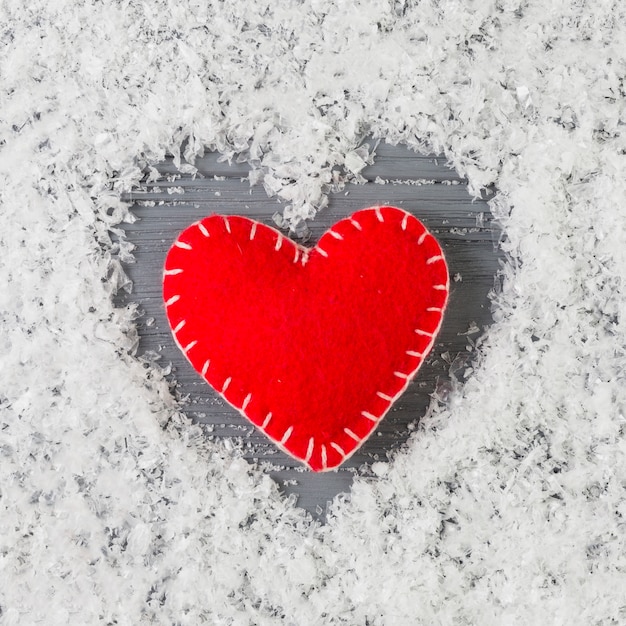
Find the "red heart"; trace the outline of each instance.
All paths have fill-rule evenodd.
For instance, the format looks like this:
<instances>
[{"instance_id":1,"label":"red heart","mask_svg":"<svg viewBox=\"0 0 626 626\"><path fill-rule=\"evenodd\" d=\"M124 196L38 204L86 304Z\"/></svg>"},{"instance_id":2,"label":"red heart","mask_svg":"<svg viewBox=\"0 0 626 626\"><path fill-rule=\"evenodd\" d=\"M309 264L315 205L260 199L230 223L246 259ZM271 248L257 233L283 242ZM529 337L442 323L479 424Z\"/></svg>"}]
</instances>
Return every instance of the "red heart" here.
<instances>
[{"instance_id":1,"label":"red heart","mask_svg":"<svg viewBox=\"0 0 626 626\"><path fill-rule=\"evenodd\" d=\"M165 264L163 291L168 319L178 345L193 366L211 386L282 449L317 472L332 469L349 457L371 434L416 373L433 344L441 323L449 292L448 270L439 244L418 219L394 206L364 209L330 228L313 249L303 248L270 227L244 217L212 215L184 230L168 253Z\"/></svg>"}]
</instances>

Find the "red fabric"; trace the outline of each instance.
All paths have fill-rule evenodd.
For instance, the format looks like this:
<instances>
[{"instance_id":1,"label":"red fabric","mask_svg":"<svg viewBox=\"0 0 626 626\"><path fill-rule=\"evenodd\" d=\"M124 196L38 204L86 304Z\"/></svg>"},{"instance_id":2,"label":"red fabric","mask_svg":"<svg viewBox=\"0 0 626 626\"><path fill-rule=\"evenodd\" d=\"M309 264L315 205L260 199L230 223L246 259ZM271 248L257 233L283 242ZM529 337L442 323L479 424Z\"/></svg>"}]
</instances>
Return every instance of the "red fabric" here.
<instances>
[{"instance_id":1,"label":"red fabric","mask_svg":"<svg viewBox=\"0 0 626 626\"><path fill-rule=\"evenodd\" d=\"M193 366L218 392L281 448L317 472L337 467L371 435L378 423L407 386L431 348L441 323L449 288L448 271L440 246L417 218L395 207L376 207L359 211L331 227L313 249L302 248L274 229L241 216L210 216L184 230L166 256L163 290L168 319L177 342Z\"/></svg>"}]
</instances>

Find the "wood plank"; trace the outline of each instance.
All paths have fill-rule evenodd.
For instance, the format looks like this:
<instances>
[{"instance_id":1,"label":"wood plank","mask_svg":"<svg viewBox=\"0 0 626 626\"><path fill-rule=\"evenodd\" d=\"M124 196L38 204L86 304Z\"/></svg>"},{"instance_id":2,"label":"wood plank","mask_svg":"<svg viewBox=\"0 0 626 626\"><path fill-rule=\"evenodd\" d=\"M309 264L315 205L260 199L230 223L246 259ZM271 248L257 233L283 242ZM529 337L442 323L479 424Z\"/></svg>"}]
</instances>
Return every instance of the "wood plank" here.
<instances>
[{"instance_id":1,"label":"wood plank","mask_svg":"<svg viewBox=\"0 0 626 626\"><path fill-rule=\"evenodd\" d=\"M172 372L181 398L188 397L183 409L190 418L208 426L210 438L234 438L246 458L272 463L269 473L281 484L285 494L296 494L300 506L323 519L327 502L340 492L348 492L355 472L368 475L371 461L386 460L388 453L406 442L412 426L424 415L434 393L444 398L451 387L451 373L461 378L471 358L470 340L476 340L483 328L491 322L488 298L499 264L498 230L494 227L485 199L472 200L467 191L467 183L445 165L444 159L433 155L419 155L404 148L379 144L375 163L361 172L367 183L359 185L350 184L341 192L330 194L328 205L309 226L312 245L332 223L361 208L379 204L395 205L416 214L438 238L446 254L453 279L449 306L440 335L431 355L414 381L366 444L336 472L317 474L303 470L298 463L274 447L268 440L214 393L194 371L175 345L167 324L161 299L161 278L164 256L178 233L194 221L212 213L243 214L273 226L272 216L283 207L275 198L268 198L261 186L250 187L247 181L248 165L222 163L218 154L207 154L196 162L198 176L185 175L172 181L177 171L171 158L157 166L162 179L126 196L138 221L124 226L129 240L136 245L136 263L125 267L134 287L131 295L119 294L118 303L137 302L145 313L138 322L140 353L150 352L161 355L161 364L172 363ZM405 181L400 184L376 184L381 179ZM466 335L473 326L481 331ZM427 180L429 184L405 184Z\"/></svg>"}]
</instances>

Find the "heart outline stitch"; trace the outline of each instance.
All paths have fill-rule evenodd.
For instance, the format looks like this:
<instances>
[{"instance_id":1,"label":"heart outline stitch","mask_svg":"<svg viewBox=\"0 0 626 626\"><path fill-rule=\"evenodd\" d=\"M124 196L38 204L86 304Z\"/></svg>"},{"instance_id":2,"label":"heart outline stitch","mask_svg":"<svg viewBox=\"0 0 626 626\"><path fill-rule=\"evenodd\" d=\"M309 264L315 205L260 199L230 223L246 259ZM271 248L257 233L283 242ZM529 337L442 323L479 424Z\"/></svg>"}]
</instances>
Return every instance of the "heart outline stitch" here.
<instances>
[{"instance_id":1,"label":"heart outline stitch","mask_svg":"<svg viewBox=\"0 0 626 626\"><path fill-rule=\"evenodd\" d=\"M242 216L213 215L196 222L182 232L171 247L166 258L163 274L163 294L168 320L176 343L192 366L220 396L285 452L315 471L327 471L336 468L356 452L371 435L414 378L433 346L441 325L449 294L449 275L444 255L436 239L414 215L396 207L378 206L363 209L340 221L324 233L315 247L306 249L271 227ZM311 260L329 259L330 255L350 234L347 224L354 233L362 233L364 225L398 224L401 231L415 237L416 249L421 249L426 242L430 252L423 265L432 271L436 268L442 278L432 284L432 289L437 292L433 306L424 308L429 320L436 323L425 328L419 326L413 329L417 343L404 351L414 366L407 371L399 368L393 371L394 382L399 386L377 390L375 406L362 409L357 417L362 420L358 427L344 426L339 441L335 438L321 442L313 436L307 437L306 447L295 448L291 442L297 422L285 425L283 417L279 420L284 428L277 432L273 428L274 416L272 410L258 414L249 411L254 398L253 392L248 389L233 396L233 375L214 376L210 358L194 356L202 347L196 334L188 334L187 318L181 310L181 293L176 284L184 273L181 262L198 247L198 241L205 247L211 241L212 233L221 237L241 236L237 247L243 256L242 246L258 240L260 235L271 243L273 252L286 256L292 264L305 268Z\"/></svg>"}]
</instances>

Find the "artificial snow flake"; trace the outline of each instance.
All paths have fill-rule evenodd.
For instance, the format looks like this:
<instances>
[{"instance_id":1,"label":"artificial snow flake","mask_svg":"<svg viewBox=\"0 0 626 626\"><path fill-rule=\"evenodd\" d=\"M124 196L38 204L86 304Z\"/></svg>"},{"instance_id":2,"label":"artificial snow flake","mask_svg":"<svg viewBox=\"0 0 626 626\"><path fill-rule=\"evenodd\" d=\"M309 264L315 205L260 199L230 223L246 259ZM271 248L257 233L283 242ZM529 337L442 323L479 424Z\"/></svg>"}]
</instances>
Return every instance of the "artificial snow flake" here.
<instances>
[{"instance_id":1,"label":"artificial snow flake","mask_svg":"<svg viewBox=\"0 0 626 626\"><path fill-rule=\"evenodd\" d=\"M626 622L626 574L624 413L625 409L626 175L623 68L626 61L626 5L618 0L582 4L576 0L476 3L352 0L127 2L105 3L5 2L0 15L0 200L2 211L0 282L0 621L7 624L439 624L618 624ZM356 480L350 495L334 502L325 527L312 521L262 472L181 416L158 362L136 359L136 309L115 310L110 299L115 290L130 287L121 265L132 253L121 228L132 219L119 199L168 153L191 174L194 156L217 149L225 160L251 162L255 181L283 202L285 226L293 229L324 206L337 169L357 174L370 155L358 149L366 134L446 157L478 193L495 183L492 210L505 230L500 244L508 256L493 291L494 324L482 341L468 380L432 406L405 449Z\"/></svg>"}]
</instances>

